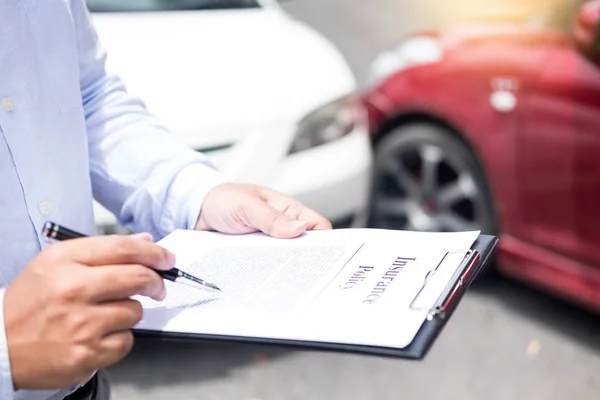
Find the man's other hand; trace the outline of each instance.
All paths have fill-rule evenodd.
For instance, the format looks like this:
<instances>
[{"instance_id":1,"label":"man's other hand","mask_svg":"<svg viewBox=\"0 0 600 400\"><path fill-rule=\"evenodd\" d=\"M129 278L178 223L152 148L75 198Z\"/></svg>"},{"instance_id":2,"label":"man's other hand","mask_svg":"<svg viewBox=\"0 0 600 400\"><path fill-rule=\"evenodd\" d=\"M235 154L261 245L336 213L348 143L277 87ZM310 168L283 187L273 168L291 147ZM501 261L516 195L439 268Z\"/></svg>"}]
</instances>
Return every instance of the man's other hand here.
<instances>
[{"instance_id":1,"label":"man's other hand","mask_svg":"<svg viewBox=\"0 0 600 400\"><path fill-rule=\"evenodd\" d=\"M59 389L87 380L94 371L116 363L130 351L133 343L131 330L142 318L142 308L139 302L129 299L134 295L144 295L161 301L165 295L164 281L152 268L160 270L170 270L175 264L174 256L165 249L153 243L151 236L142 234L129 236L101 236L71 240L54 244L39 254L7 288L4 297L4 319L14 385L16 389Z\"/></svg>"},{"instance_id":2,"label":"man's other hand","mask_svg":"<svg viewBox=\"0 0 600 400\"><path fill-rule=\"evenodd\" d=\"M324 230L332 228L331 223L325 218L294 199L270 189L254 185L236 184L223 184L211 190L206 196L195 229L200 230L209 230L233 234L241 234L261 231L271 236L279 238L293 238L299 236L307 230Z\"/></svg>"}]
</instances>

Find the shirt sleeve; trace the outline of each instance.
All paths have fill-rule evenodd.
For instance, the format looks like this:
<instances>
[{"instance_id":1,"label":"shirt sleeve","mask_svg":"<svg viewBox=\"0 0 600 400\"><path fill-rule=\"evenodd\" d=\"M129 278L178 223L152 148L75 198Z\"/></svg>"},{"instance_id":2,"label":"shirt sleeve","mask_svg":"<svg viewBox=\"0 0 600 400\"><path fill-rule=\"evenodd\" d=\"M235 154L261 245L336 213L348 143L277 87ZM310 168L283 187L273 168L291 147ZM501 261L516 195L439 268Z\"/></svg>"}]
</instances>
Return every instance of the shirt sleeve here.
<instances>
[{"instance_id":1,"label":"shirt sleeve","mask_svg":"<svg viewBox=\"0 0 600 400\"><path fill-rule=\"evenodd\" d=\"M12 378L11 368L7 342L4 322L3 307L5 289L0 289L0 400L13 400L15 393Z\"/></svg>"},{"instance_id":2,"label":"shirt sleeve","mask_svg":"<svg viewBox=\"0 0 600 400\"><path fill-rule=\"evenodd\" d=\"M80 71L80 83L87 128L92 186L95 199L114 214L122 225L131 227L135 231L151 232L157 240L176 229L193 229L206 193L224 180L203 154L196 152L170 132L152 115L148 112L144 103L128 93L120 78L109 73L106 68L106 52L99 41L84 0L70 0L78 48Z\"/></svg>"}]
</instances>

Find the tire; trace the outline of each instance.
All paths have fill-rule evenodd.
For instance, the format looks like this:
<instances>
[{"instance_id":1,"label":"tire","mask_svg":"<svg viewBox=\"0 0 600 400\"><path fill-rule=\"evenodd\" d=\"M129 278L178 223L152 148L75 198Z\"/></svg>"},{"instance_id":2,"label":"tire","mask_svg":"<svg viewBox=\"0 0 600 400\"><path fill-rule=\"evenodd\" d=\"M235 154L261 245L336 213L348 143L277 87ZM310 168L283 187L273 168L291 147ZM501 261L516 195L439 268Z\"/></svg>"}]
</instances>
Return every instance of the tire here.
<instances>
[{"instance_id":1,"label":"tire","mask_svg":"<svg viewBox=\"0 0 600 400\"><path fill-rule=\"evenodd\" d=\"M376 228L424 231L442 231L446 232L472 230L480 230L484 234L497 235L496 218L490 191L480 164L470 147L449 130L432 124L420 123L402 126L388 133L377 142L374 149L374 172L369 226Z\"/></svg>"}]
</instances>

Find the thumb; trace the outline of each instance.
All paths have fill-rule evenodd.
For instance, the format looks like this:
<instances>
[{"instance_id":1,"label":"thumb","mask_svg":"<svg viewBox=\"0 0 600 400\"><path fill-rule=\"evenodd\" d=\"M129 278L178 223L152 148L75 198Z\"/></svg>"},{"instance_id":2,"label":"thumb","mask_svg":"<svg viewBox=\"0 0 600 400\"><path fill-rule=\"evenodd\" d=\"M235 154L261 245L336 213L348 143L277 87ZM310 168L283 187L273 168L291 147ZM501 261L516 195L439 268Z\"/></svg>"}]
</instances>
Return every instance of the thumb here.
<instances>
[{"instance_id":1,"label":"thumb","mask_svg":"<svg viewBox=\"0 0 600 400\"><path fill-rule=\"evenodd\" d=\"M245 218L250 227L257 229L268 235L278 238L293 238L298 236L307 230L307 223L288 216L272 207L262 200L258 198L254 198L245 204L244 210Z\"/></svg>"}]
</instances>

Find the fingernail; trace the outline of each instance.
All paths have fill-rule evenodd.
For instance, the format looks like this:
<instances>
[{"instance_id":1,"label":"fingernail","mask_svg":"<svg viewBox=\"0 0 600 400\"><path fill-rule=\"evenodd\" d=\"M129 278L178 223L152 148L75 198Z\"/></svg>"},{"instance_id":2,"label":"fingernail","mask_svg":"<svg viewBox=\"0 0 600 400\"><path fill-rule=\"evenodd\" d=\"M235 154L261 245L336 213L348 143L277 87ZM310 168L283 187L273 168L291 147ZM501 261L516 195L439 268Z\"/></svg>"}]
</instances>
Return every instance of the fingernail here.
<instances>
[{"instance_id":1,"label":"fingernail","mask_svg":"<svg viewBox=\"0 0 600 400\"><path fill-rule=\"evenodd\" d=\"M290 229L295 231L296 230L300 228L301 228L305 229L307 225L306 222L300 221L301 220L296 220L289 223L289 225Z\"/></svg>"},{"instance_id":2,"label":"fingernail","mask_svg":"<svg viewBox=\"0 0 600 400\"><path fill-rule=\"evenodd\" d=\"M176 263L176 258L175 254L169 251L167 251L167 260L170 266L174 267Z\"/></svg>"},{"instance_id":3,"label":"fingernail","mask_svg":"<svg viewBox=\"0 0 600 400\"><path fill-rule=\"evenodd\" d=\"M153 241L153 236L149 233L137 233L139 234L135 234L131 235L132 237L143 240L149 241Z\"/></svg>"},{"instance_id":4,"label":"fingernail","mask_svg":"<svg viewBox=\"0 0 600 400\"><path fill-rule=\"evenodd\" d=\"M167 294L166 287L164 286L162 286L162 289L158 297L158 300L161 301L165 299Z\"/></svg>"}]
</instances>

